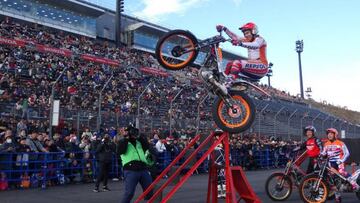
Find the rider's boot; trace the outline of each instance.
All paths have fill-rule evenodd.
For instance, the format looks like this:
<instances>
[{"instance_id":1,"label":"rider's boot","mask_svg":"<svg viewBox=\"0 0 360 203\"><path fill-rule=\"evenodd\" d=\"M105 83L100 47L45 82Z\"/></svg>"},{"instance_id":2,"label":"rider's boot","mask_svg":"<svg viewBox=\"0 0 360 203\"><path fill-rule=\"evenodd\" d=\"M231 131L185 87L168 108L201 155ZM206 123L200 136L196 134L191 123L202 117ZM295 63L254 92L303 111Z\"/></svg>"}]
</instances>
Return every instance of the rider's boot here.
<instances>
[{"instance_id":1,"label":"rider's boot","mask_svg":"<svg viewBox=\"0 0 360 203\"><path fill-rule=\"evenodd\" d=\"M336 197L335 200L336 203L341 203L342 202L342 198L340 197Z\"/></svg>"},{"instance_id":2,"label":"rider's boot","mask_svg":"<svg viewBox=\"0 0 360 203\"><path fill-rule=\"evenodd\" d=\"M336 191L335 194L335 202L337 203L341 203L342 201L341 195L339 191Z\"/></svg>"},{"instance_id":3,"label":"rider's boot","mask_svg":"<svg viewBox=\"0 0 360 203\"><path fill-rule=\"evenodd\" d=\"M225 80L224 86L225 84L226 88L229 88L227 89L231 88L231 87L235 80L232 76L227 76Z\"/></svg>"},{"instance_id":4,"label":"rider's boot","mask_svg":"<svg viewBox=\"0 0 360 203\"><path fill-rule=\"evenodd\" d=\"M347 180L351 185L353 190L355 191L359 191L360 190L360 186L358 185L356 180L357 176L355 177L351 176L347 178Z\"/></svg>"}]
</instances>

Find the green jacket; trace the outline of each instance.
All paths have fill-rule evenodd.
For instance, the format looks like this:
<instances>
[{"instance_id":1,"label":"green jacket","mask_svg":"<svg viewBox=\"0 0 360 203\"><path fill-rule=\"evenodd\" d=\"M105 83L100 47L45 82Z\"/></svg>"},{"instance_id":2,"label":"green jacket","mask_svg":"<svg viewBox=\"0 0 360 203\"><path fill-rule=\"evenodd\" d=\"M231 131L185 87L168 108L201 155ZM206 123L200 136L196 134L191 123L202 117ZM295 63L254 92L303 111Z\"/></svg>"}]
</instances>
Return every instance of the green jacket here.
<instances>
[{"instance_id":1,"label":"green jacket","mask_svg":"<svg viewBox=\"0 0 360 203\"><path fill-rule=\"evenodd\" d=\"M122 165L124 166L128 163L132 161L141 161L149 165L151 164L147 157L149 157L149 153L147 149L146 153L144 152L140 142L138 141L136 141L136 145L134 148L134 145L129 142L128 141L126 153L120 155L122 161Z\"/></svg>"}]
</instances>

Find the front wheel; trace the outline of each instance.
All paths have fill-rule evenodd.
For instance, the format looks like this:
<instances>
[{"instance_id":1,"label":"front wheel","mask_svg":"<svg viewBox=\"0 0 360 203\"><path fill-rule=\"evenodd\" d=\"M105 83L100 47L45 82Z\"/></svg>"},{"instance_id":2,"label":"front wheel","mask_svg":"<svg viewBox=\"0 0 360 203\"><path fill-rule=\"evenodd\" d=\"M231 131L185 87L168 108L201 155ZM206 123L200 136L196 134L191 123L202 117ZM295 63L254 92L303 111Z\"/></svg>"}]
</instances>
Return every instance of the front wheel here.
<instances>
[{"instance_id":1,"label":"front wheel","mask_svg":"<svg viewBox=\"0 0 360 203\"><path fill-rule=\"evenodd\" d=\"M155 50L155 55L158 62L165 68L171 70L180 70L189 65L195 60L199 52L197 48L198 42L195 36L191 32L183 30L174 30L167 33L162 37L158 40Z\"/></svg>"},{"instance_id":2,"label":"front wheel","mask_svg":"<svg viewBox=\"0 0 360 203\"><path fill-rule=\"evenodd\" d=\"M255 118L255 106L253 102L249 96L242 92L238 91L230 90L229 92L230 98L228 99L231 104L231 106L226 105L224 100L218 96L214 103L212 111L213 113L213 118L218 127L224 131L231 133L240 133L248 129L252 124Z\"/></svg>"},{"instance_id":3,"label":"front wheel","mask_svg":"<svg viewBox=\"0 0 360 203\"><path fill-rule=\"evenodd\" d=\"M284 173L272 173L266 181L265 185L265 189L268 196L268 197L274 201L284 201L289 198L292 192L292 182L290 177L285 175Z\"/></svg>"},{"instance_id":4,"label":"front wheel","mask_svg":"<svg viewBox=\"0 0 360 203\"><path fill-rule=\"evenodd\" d=\"M322 180L320 181L318 190L315 189L315 186L319 180L319 179L318 175L314 174L312 174L305 177L304 178L301 182L299 188L300 192L300 196L303 201L307 203L321 203L326 202L328 196L329 190L329 188L326 183Z\"/></svg>"}]
</instances>

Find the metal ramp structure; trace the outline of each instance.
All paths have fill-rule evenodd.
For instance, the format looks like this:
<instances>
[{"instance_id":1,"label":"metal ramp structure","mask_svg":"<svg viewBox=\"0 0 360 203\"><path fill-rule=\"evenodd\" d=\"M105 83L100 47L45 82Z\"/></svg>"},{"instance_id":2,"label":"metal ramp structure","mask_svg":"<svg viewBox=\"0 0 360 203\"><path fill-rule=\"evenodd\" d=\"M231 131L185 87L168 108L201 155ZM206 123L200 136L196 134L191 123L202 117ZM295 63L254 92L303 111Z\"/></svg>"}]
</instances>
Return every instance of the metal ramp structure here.
<instances>
[{"instance_id":1,"label":"metal ramp structure","mask_svg":"<svg viewBox=\"0 0 360 203\"><path fill-rule=\"evenodd\" d=\"M212 132L190 155L163 184L154 191L156 185L158 185L165 175L169 173L186 153L196 142L200 140L200 135L197 135L165 169L162 172L153 182L135 201L135 203L139 203L148 195L153 192L152 197L146 202L152 203L156 201L157 202L163 191L167 187L174 181L176 177L179 177L181 172L184 168L189 166L190 163L200 151L206 149L205 153L201 156L179 181L160 201L161 203L165 203L171 199L171 198L176 192L189 178L204 161L204 160L208 158L215 149L215 147L222 143L224 147L225 164L224 168L225 172L226 186L226 203L234 203L243 201L247 203L259 203L261 202L254 192L245 175L241 167L230 165L230 157L229 136L229 132L223 132L219 134ZM217 169L214 164L210 164L207 199L206 203L217 203L218 201L217 181L218 177ZM215 136L219 136L219 138L215 140ZM210 147L206 148L210 143Z\"/></svg>"}]
</instances>

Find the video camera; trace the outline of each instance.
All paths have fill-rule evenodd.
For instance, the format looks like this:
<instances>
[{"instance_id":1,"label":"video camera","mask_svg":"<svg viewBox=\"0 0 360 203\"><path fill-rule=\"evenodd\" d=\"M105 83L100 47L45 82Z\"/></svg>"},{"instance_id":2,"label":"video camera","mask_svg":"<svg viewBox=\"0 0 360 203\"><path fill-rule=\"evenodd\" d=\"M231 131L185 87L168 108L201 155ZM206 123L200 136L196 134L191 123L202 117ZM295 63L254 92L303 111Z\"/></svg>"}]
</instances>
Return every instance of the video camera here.
<instances>
[{"instance_id":1,"label":"video camera","mask_svg":"<svg viewBox=\"0 0 360 203\"><path fill-rule=\"evenodd\" d=\"M129 124L125 129L125 131L129 132L128 133L128 136L131 137L136 138L136 140L139 136L139 129L136 128L133 124Z\"/></svg>"}]
</instances>

